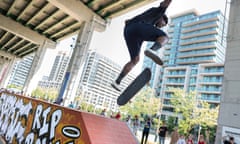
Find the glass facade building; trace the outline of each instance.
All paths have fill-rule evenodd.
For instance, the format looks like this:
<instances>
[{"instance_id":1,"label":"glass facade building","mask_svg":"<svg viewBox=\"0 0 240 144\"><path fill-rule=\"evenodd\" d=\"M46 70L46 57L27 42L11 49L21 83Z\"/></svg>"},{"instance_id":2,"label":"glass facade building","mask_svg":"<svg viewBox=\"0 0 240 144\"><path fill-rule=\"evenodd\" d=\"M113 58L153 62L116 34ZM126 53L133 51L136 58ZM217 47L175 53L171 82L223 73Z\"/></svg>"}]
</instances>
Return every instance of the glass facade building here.
<instances>
[{"instance_id":1,"label":"glass facade building","mask_svg":"<svg viewBox=\"0 0 240 144\"><path fill-rule=\"evenodd\" d=\"M56 57L55 58L53 65L51 69L50 74L48 77L46 76L43 77L41 81L38 82L38 86L44 88L49 88L60 89L66 71L70 60L70 54L67 52L63 51L59 51Z\"/></svg>"},{"instance_id":2,"label":"glass facade building","mask_svg":"<svg viewBox=\"0 0 240 144\"><path fill-rule=\"evenodd\" d=\"M34 56L34 54L30 54L32 55L29 55L23 58L15 63L13 69L11 73L10 78L8 82L8 85L14 85L18 87L23 88L24 85L29 73L30 69L31 68Z\"/></svg>"},{"instance_id":3,"label":"glass facade building","mask_svg":"<svg viewBox=\"0 0 240 144\"><path fill-rule=\"evenodd\" d=\"M163 55L164 62L163 73L158 75L159 79L156 89L163 103L162 112L162 117L166 118L173 115L174 107L170 103L172 93L171 88L178 88L183 89L186 91L196 91L198 98L206 101L210 103L212 107L219 106L222 87L222 83L224 67L226 43L227 22L223 15L220 11L216 11L201 15L199 15L196 11L192 10L171 17L169 25L167 30L169 38L169 42L164 46L164 57Z\"/></svg>"}]
</instances>

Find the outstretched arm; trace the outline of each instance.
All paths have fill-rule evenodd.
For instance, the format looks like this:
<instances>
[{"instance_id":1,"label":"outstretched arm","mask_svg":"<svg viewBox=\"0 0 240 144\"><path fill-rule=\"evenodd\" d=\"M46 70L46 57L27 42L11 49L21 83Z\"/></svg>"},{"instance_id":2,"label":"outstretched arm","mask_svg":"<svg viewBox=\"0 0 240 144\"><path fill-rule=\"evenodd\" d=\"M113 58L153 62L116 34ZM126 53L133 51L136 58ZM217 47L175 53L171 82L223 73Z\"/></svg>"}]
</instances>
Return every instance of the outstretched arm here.
<instances>
[{"instance_id":1,"label":"outstretched arm","mask_svg":"<svg viewBox=\"0 0 240 144\"><path fill-rule=\"evenodd\" d=\"M172 0L165 0L159 4L161 5L159 6L164 7L168 7L170 4Z\"/></svg>"}]
</instances>

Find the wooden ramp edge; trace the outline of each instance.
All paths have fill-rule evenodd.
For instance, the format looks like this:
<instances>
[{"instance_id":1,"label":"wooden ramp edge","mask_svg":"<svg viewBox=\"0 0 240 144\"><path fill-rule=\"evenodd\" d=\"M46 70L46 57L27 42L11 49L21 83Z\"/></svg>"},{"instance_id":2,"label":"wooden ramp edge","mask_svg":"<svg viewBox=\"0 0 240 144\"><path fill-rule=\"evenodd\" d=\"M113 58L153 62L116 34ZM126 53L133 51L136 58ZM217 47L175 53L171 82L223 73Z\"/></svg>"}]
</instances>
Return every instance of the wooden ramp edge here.
<instances>
[{"instance_id":1,"label":"wooden ramp edge","mask_svg":"<svg viewBox=\"0 0 240 144\"><path fill-rule=\"evenodd\" d=\"M10 93L5 91L0 91L0 143L4 144L7 143L38 143L65 144L138 144L138 142L134 135L131 132L126 123L115 119L112 119L101 116L83 112L76 110L64 107L50 103L41 100L23 96Z\"/></svg>"}]
</instances>

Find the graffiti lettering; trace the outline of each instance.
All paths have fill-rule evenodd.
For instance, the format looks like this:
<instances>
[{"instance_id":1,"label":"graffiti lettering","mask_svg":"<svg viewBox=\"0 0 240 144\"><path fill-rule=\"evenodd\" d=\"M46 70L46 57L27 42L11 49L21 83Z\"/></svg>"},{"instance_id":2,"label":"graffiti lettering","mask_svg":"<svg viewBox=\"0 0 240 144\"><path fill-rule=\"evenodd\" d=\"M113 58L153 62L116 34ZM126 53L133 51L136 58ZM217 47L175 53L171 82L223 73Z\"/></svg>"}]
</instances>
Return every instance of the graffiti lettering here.
<instances>
[{"instance_id":1,"label":"graffiti lettering","mask_svg":"<svg viewBox=\"0 0 240 144\"><path fill-rule=\"evenodd\" d=\"M2 134L5 134L5 139L10 143L12 143L14 136L16 136L16 139L19 141L17 142L22 142L24 138L23 136L25 129L27 121L27 119L31 109L32 109L32 105L31 102L30 102L25 105L24 104L22 99L16 100L18 99L14 96L8 95L3 93L0 99L1 101L0 114L1 112L0 119L0 125L1 129L0 130ZM25 123L21 122L24 121L25 121Z\"/></svg>"},{"instance_id":2,"label":"graffiti lettering","mask_svg":"<svg viewBox=\"0 0 240 144\"><path fill-rule=\"evenodd\" d=\"M62 111L60 110L56 110L52 115L51 121L50 136L50 140L54 138L55 136L55 129L58 124L60 120L62 115Z\"/></svg>"},{"instance_id":3,"label":"graffiti lettering","mask_svg":"<svg viewBox=\"0 0 240 144\"><path fill-rule=\"evenodd\" d=\"M53 109L57 106L53 106L46 103L41 103L37 100L26 98L21 98L20 96L14 95L7 93L0 93L0 135L7 143L11 143L38 144L62 144L60 143L69 144L73 144L77 143L82 133L81 132L80 128L76 127L79 125L70 125L73 122L66 121L70 124L66 126L60 125L61 130L56 128L62 120L66 124L65 120L67 119L62 118L63 113L61 109Z\"/></svg>"},{"instance_id":4,"label":"graffiti lettering","mask_svg":"<svg viewBox=\"0 0 240 144\"><path fill-rule=\"evenodd\" d=\"M52 113L50 120L47 119L49 114L51 110L51 107L46 108L48 109L43 110L43 106L42 105L38 105L36 109L36 110L32 126L32 130L34 131L36 130L38 131L39 129L39 134L38 136L40 137L50 132L49 136L49 140L52 140L55 136L55 129L59 122L61 118L62 114L61 110L57 110ZM50 122L50 126L49 124Z\"/></svg>"},{"instance_id":5,"label":"graffiti lettering","mask_svg":"<svg viewBox=\"0 0 240 144\"><path fill-rule=\"evenodd\" d=\"M62 130L63 134L66 136L70 138L74 138L75 139L79 137L80 135L80 130L79 129L75 127L65 126Z\"/></svg>"}]
</instances>

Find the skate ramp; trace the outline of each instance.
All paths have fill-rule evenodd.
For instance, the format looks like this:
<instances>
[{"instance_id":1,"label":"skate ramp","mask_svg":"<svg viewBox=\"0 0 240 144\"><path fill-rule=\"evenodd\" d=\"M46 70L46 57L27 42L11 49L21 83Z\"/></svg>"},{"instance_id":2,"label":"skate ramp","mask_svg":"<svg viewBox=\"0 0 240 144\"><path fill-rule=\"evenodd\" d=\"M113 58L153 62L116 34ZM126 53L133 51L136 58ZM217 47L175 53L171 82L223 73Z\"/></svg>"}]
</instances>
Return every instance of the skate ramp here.
<instances>
[{"instance_id":1,"label":"skate ramp","mask_svg":"<svg viewBox=\"0 0 240 144\"><path fill-rule=\"evenodd\" d=\"M91 143L94 144L134 144L138 143L137 141L129 129L125 122L122 122L118 120L114 119L107 118L99 116L86 113L81 113L82 117L86 127L86 130L88 133L89 138Z\"/></svg>"},{"instance_id":2,"label":"skate ramp","mask_svg":"<svg viewBox=\"0 0 240 144\"><path fill-rule=\"evenodd\" d=\"M138 142L131 132L126 123L118 120L79 111L50 103L37 99L14 94L3 90L0 94L0 129L1 143L22 143L31 144L38 143L49 144L47 143L56 144L137 144Z\"/></svg>"}]
</instances>

